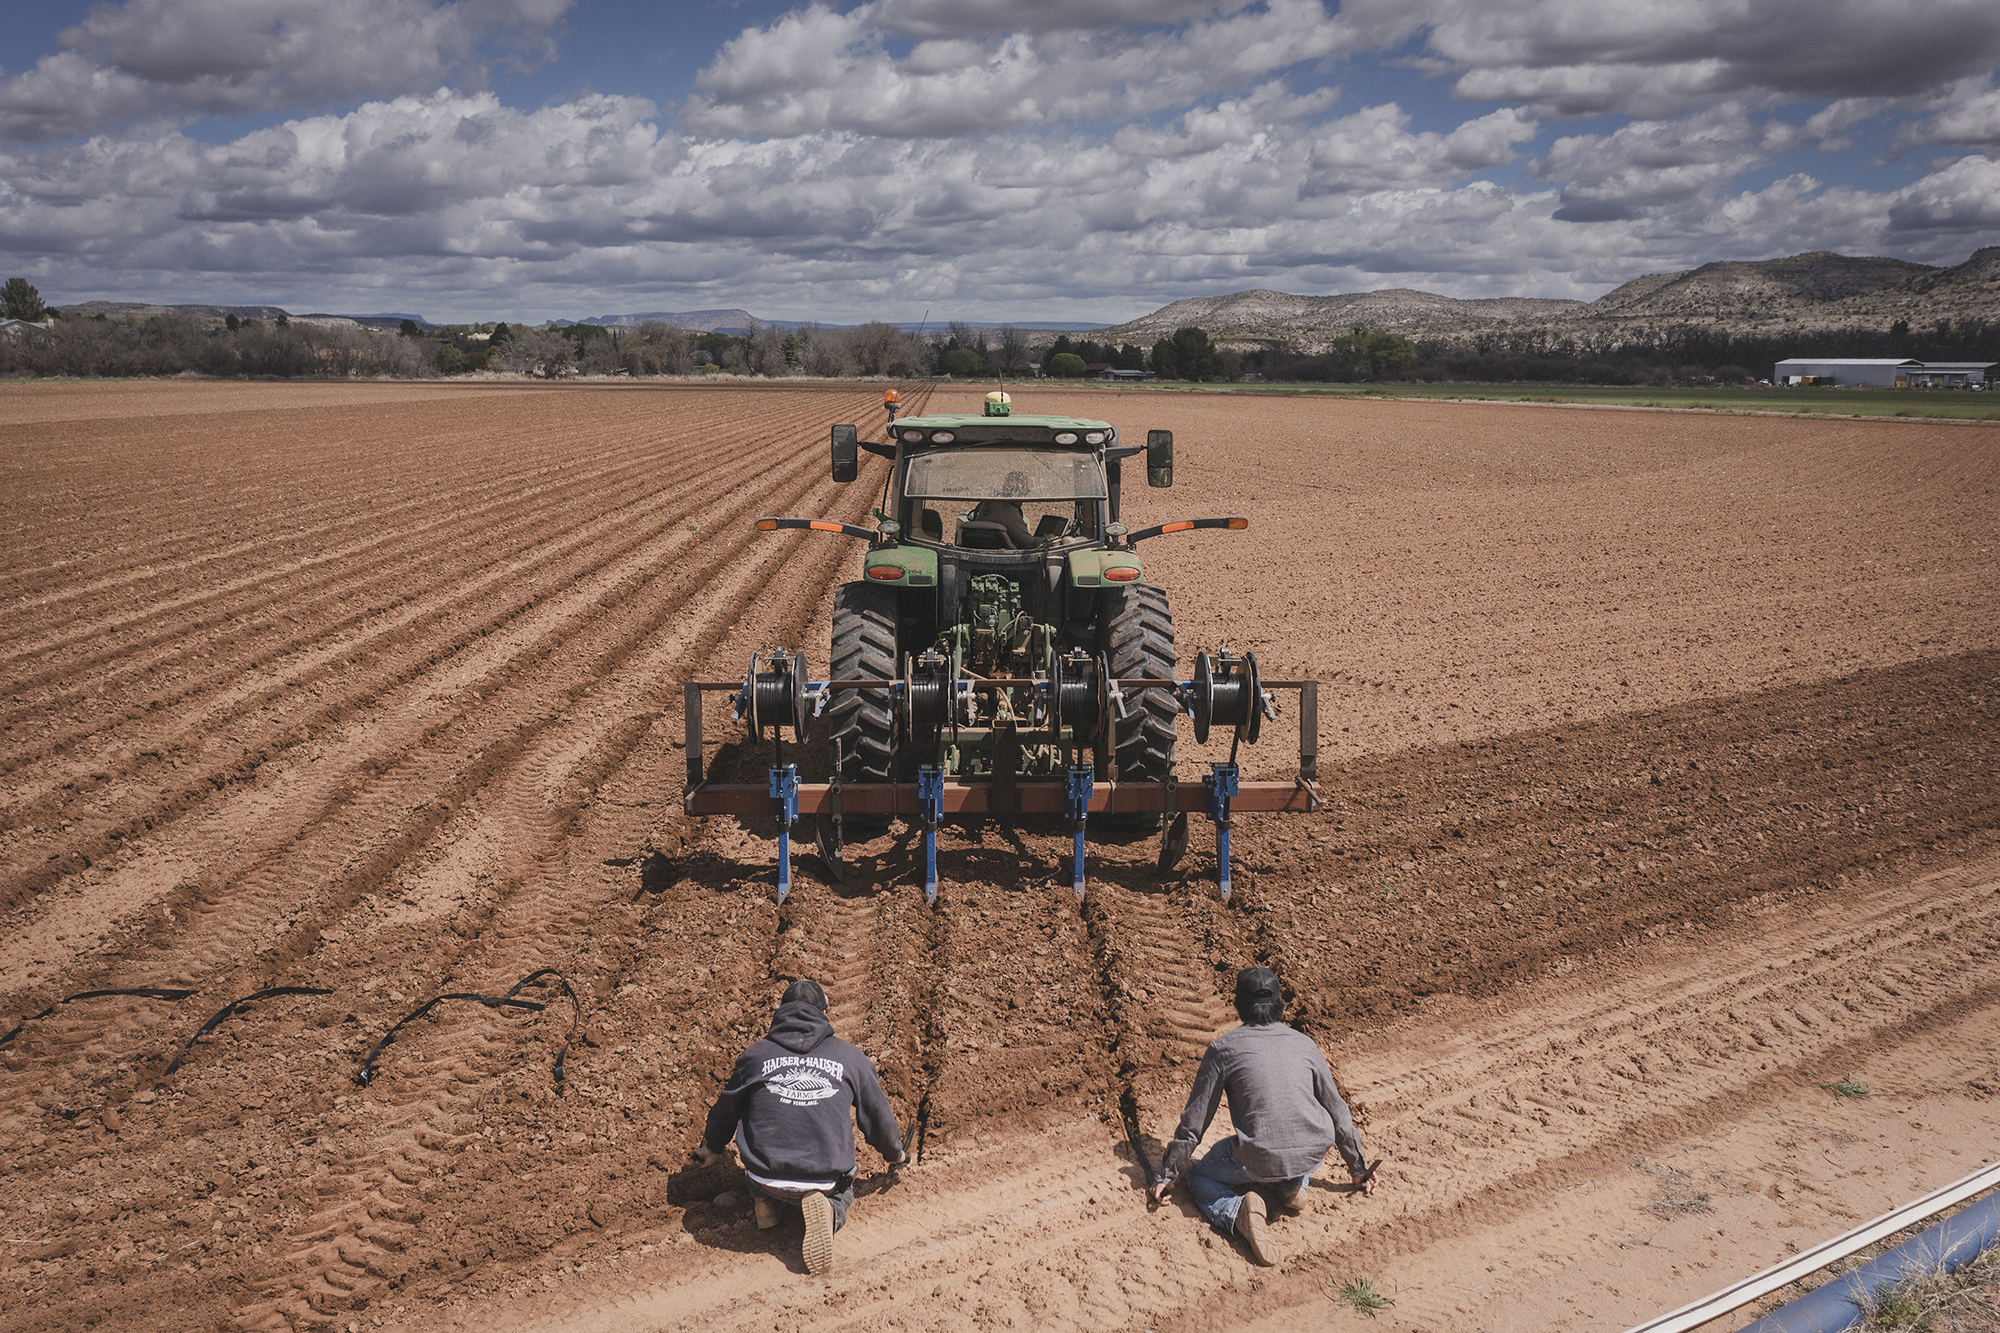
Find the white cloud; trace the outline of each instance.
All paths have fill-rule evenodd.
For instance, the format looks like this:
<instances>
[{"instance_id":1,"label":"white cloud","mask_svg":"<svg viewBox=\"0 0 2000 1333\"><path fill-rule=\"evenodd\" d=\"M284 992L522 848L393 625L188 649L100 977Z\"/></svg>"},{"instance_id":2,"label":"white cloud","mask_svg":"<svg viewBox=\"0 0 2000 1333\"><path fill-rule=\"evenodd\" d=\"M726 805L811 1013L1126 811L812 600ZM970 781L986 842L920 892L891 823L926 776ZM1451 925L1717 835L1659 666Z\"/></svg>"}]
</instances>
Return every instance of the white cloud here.
<instances>
[{"instance_id":1,"label":"white cloud","mask_svg":"<svg viewBox=\"0 0 2000 1333\"><path fill-rule=\"evenodd\" d=\"M1428 50L1460 74L1456 90L1461 97L1524 103L1551 115L1618 113L1647 117L1672 115L1715 97L1907 97L1992 68L2000 49L2000 9L1986 0L1935 0L1918 10L1866 0L1508 0L1472 7L1429 0ZM1365 0L1370 6L1400 4L1404 0Z\"/></svg>"},{"instance_id":2,"label":"white cloud","mask_svg":"<svg viewBox=\"0 0 2000 1333\"><path fill-rule=\"evenodd\" d=\"M1446 132L1413 132L1398 107L1374 107L1318 124L1296 99L1268 87L1182 116L1173 133L1183 151L1160 153L1145 139L1026 134L924 142L831 131L782 139L695 138L663 130L649 102L596 96L523 113L486 94L437 93L368 103L347 114L305 117L211 146L172 132L0 152L0 253L37 258L21 267L56 301L129 291L155 299L239 299L354 310L413 307L434 317L529 317L734 304L776 317L891 318L941 304L956 313L1129 316L1183 296L1262 287L1317 293L1408 286L1460 295L1595 295L1627 277L1740 254L1744 236L1784 237L1789 247L1904 253L1952 263L1993 227L1994 164L1968 157L1894 195L1822 188L1809 178L1726 196L1704 179L1681 204L1583 228L1556 219L1557 194L1464 179L1477 164L1507 159L1535 127L1517 111L1492 112ZM1550 154L1581 179L1620 184L1613 163L1628 152L1659 173L1726 166L1737 121L1720 115L1626 136L1574 136Z\"/></svg>"},{"instance_id":3,"label":"white cloud","mask_svg":"<svg viewBox=\"0 0 2000 1333\"><path fill-rule=\"evenodd\" d=\"M1214 0L878 0L865 7L870 21L886 31L912 37L949 37L1005 31L1024 32L1072 31L1133 25L1178 23L1219 11L1229 12L1244 8L1250 0L1219 4Z\"/></svg>"},{"instance_id":4,"label":"white cloud","mask_svg":"<svg viewBox=\"0 0 2000 1333\"><path fill-rule=\"evenodd\" d=\"M1902 190L1887 211L1891 229L1898 232L1936 231L1954 235L1981 234L1989 242L2000 227L2000 163L1983 156L1965 156Z\"/></svg>"},{"instance_id":5,"label":"white cloud","mask_svg":"<svg viewBox=\"0 0 2000 1333\"><path fill-rule=\"evenodd\" d=\"M1763 158L1762 134L1739 105L1725 104L1704 113L1674 121L1632 122L1607 135L1562 136L1532 168L1537 178L1563 183L1563 205L1556 216L1567 221L1599 221L1631 217L1647 210L1708 198Z\"/></svg>"},{"instance_id":6,"label":"white cloud","mask_svg":"<svg viewBox=\"0 0 2000 1333\"><path fill-rule=\"evenodd\" d=\"M187 121L204 115L280 111L363 97L424 90L452 78L476 84L483 76L481 47L495 42L537 59L553 53L551 30L575 0L343 0L128 0L123 4L100 4L58 38L64 49L39 61L34 69L0 82L0 138L31 142L98 133L135 120Z\"/></svg>"},{"instance_id":7,"label":"white cloud","mask_svg":"<svg viewBox=\"0 0 2000 1333\"><path fill-rule=\"evenodd\" d=\"M836 129L886 136L937 138L1019 127L1056 127L1111 118L1141 117L1223 93L1342 49L1343 31L1317 0L1268 0L1259 8L1223 12L1175 26L1149 14L1142 24L1085 29L1071 22L984 28L980 9L950 25L913 20L944 13L943 6L866 4L843 15L820 3L739 35L700 73L701 90L680 109L679 123L694 132L713 135L786 136ZM940 35L899 59L888 52L891 20ZM1211 11L1215 6L1167 6L1166 17ZM1137 6L1102 4L1104 10L1132 10Z\"/></svg>"},{"instance_id":8,"label":"white cloud","mask_svg":"<svg viewBox=\"0 0 2000 1333\"><path fill-rule=\"evenodd\" d=\"M2000 88L1993 87L1991 76L1962 82L1940 97L1933 113L1905 131L1897 147L1903 151L1925 144L1948 144L2000 149Z\"/></svg>"},{"instance_id":9,"label":"white cloud","mask_svg":"<svg viewBox=\"0 0 2000 1333\"><path fill-rule=\"evenodd\" d=\"M702 70L697 94L668 119L644 98L593 95L528 112L475 89L480 66L508 45L536 57L572 0L350 0L338 42L308 0L130 0L94 10L37 69L0 84L0 251L60 302L117 294L515 318L720 305L829 321L915 314L926 304L972 315L1127 317L1180 297L1260 286L1319 293L1406 285L1458 295L1595 295L1638 273L1817 248L1955 262L1994 231L1995 164L1958 156L1900 191L1829 187L1806 175L1741 189L1778 151L1836 145L1876 118L1921 116L1908 141L1993 145L2000 108L1987 73L1926 77L1900 37L1863 52L1833 52L1792 0L1503 0L1475 11L1436 0L1349 0L1333 15L1318 1L874 0L843 12L822 2L742 32ZM1407 52L1464 96L1501 98L1498 109L1340 104L1347 58L1385 47ZM302 107L286 122L210 146L172 128L201 113ZM1974 56L1939 57L1941 67L1993 59L1984 16L1943 0ZM1584 111L1643 116L1532 147L1551 118ZM1819 85L1850 84L1798 126L1773 114ZM1528 185L1478 179L1530 153ZM1884 25L1833 0L1863 39Z\"/></svg>"},{"instance_id":10,"label":"white cloud","mask_svg":"<svg viewBox=\"0 0 2000 1333\"><path fill-rule=\"evenodd\" d=\"M1537 131L1533 121L1514 109L1505 109L1466 123L1447 135L1434 132L1409 133L1409 116L1391 104L1369 108L1320 128L1310 149L1308 192L1315 195L1354 193L1400 187L1442 187L1463 177L1468 171L1512 161L1514 144L1532 139Z\"/></svg>"}]
</instances>

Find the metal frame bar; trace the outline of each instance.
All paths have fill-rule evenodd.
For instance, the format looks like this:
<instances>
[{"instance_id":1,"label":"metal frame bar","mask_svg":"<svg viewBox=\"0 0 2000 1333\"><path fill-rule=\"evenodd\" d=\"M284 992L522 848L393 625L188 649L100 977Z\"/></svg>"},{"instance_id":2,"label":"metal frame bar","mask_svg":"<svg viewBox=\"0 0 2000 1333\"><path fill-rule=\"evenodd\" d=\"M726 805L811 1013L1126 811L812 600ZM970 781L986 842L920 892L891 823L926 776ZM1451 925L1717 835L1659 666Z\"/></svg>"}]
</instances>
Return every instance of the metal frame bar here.
<instances>
[{"instance_id":1,"label":"metal frame bar","mask_svg":"<svg viewBox=\"0 0 2000 1333\"><path fill-rule=\"evenodd\" d=\"M944 815L1003 814L1066 815L1066 780L1060 776L1050 779L1015 779L1013 807L995 799L995 787L989 780L946 780L942 793ZM1206 779L1175 779L1169 795L1167 783L1095 781L1087 801L1090 815L1209 809ZM1231 812L1312 812L1321 808L1324 800L1316 784L1302 779L1289 782L1242 782L1230 800ZM686 812L693 815L772 814L774 805L767 784L729 784L708 782L689 788L683 801ZM848 783L839 785L843 813L918 817L923 813L911 783ZM799 816L833 813L833 784L800 782L796 788Z\"/></svg>"},{"instance_id":2,"label":"metal frame bar","mask_svg":"<svg viewBox=\"0 0 2000 1333\"><path fill-rule=\"evenodd\" d=\"M776 815L779 831L779 903L790 892L790 833L805 816L859 814L901 816L923 827L925 897L934 904L937 896L936 835L940 821L952 815L1061 815L1071 822L1074 838L1072 886L1080 899L1085 891L1086 824L1091 814L1162 813L1174 830L1187 811L1204 810L1216 827L1219 885L1224 900L1231 896L1230 829L1235 812L1314 812L1324 805L1317 783L1318 682L1310 680L1261 681L1266 691L1291 689L1299 693L1299 773L1294 781L1242 782L1233 747L1230 762L1209 765L1212 773L1192 782L1170 776L1158 781L1123 783L1083 765L1041 779L1022 779L1009 763L1005 772L977 779L950 779L934 764L923 767L917 783L843 783L836 772L831 783L798 783L795 766L771 767L764 784L710 782L705 779L704 693L743 694L744 684L736 681L693 681L683 685L687 782L683 805L688 815ZM1103 684L1113 695L1165 689L1178 697L1191 682L1147 678L1114 679ZM869 679L807 682L822 700L834 689L896 691L904 682ZM1034 678L959 679L958 687L976 692L1042 688L1047 683ZM1018 721L997 720L990 733L998 750L1017 748L1023 735ZM774 757L782 762L781 742Z\"/></svg>"}]
</instances>

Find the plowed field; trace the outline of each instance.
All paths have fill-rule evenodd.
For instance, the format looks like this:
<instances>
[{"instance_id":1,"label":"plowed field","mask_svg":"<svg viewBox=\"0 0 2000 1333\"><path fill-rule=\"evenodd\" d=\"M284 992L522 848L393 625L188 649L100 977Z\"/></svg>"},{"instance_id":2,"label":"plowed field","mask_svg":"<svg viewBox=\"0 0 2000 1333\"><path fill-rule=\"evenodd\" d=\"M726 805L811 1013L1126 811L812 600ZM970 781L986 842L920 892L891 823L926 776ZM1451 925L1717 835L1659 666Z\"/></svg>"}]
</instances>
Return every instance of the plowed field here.
<instances>
[{"instance_id":1,"label":"plowed field","mask_svg":"<svg viewBox=\"0 0 2000 1333\"><path fill-rule=\"evenodd\" d=\"M1249 533L1195 533L1142 547L1150 577L1171 590L1183 670L1201 646L1256 650L1270 674L1319 678L1323 813L1241 819L1235 899L1218 901L1206 826L1173 878L1155 876L1151 841L1094 842L1088 900L1070 897L1060 825L947 829L938 908L925 906L908 829L860 845L840 886L801 856L794 897L774 905L770 827L682 817L681 682L739 676L752 651L799 644L824 667L833 589L858 569L854 544L817 533L754 534L760 513L866 520L886 465L841 488L827 480L826 425L847 420L880 437L879 387L0 385L0 912L0 1133L0 1329L1281 1327L1604 1328L1675 1306L1992 1159L2000 1099L2000 451L1990 428L1533 407L1022 391L1018 406L1176 430L1180 489L1129 494L1127 523L1244 512ZM1149 1212L1124 1117L1156 1157L1241 965L1276 966L1355 1104L1384 1183L1372 1200L1318 1186L1269 1270L1205 1229L1181 1194ZM822 980L837 1030L872 1054L922 1160L894 1177L871 1155L833 1277L803 1275L797 1226L755 1231L733 1169L686 1164L711 1097L788 978ZM710 712L712 770L758 781L765 758ZM1252 777L1290 774L1289 713L1245 759ZM1353 1276L1396 1298L1372 1325L1335 1302ZM977 391L917 386L909 408L971 409ZM1183 729L1182 773L1207 757Z\"/></svg>"}]
</instances>

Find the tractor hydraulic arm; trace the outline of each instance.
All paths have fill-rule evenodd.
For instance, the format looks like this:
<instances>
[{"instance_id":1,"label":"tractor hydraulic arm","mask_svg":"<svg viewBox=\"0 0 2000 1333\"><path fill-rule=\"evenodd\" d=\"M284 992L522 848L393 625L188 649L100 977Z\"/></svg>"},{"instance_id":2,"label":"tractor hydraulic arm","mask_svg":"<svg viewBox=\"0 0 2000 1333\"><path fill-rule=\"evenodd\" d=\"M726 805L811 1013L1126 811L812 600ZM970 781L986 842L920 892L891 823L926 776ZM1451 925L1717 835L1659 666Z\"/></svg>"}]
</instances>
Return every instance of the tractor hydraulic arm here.
<instances>
[{"instance_id":1,"label":"tractor hydraulic arm","mask_svg":"<svg viewBox=\"0 0 2000 1333\"><path fill-rule=\"evenodd\" d=\"M803 529L836 533L873 542L877 541L883 534L874 529L828 520L762 516L755 521L755 528L760 531Z\"/></svg>"},{"instance_id":2,"label":"tractor hydraulic arm","mask_svg":"<svg viewBox=\"0 0 2000 1333\"><path fill-rule=\"evenodd\" d=\"M1165 534L1200 529L1218 529L1241 530L1248 529L1247 517L1236 516L1183 520L1157 525L1131 533L1126 540L1126 545L1134 545L1143 540Z\"/></svg>"}]
</instances>

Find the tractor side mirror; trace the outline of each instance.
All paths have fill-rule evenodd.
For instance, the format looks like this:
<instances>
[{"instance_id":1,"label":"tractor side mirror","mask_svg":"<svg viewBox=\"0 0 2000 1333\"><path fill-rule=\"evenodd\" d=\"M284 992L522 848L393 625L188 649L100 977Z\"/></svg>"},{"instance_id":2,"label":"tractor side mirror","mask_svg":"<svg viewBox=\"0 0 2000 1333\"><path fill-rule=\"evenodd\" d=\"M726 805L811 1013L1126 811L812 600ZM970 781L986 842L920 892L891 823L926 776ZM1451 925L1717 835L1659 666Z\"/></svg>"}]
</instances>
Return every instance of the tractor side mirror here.
<instances>
[{"instance_id":1,"label":"tractor side mirror","mask_svg":"<svg viewBox=\"0 0 2000 1333\"><path fill-rule=\"evenodd\" d=\"M1163 488L1172 486L1173 462L1173 433L1168 430L1149 430L1147 434L1146 455L1147 476L1149 487Z\"/></svg>"},{"instance_id":2,"label":"tractor side mirror","mask_svg":"<svg viewBox=\"0 0 2000 1333\"><path fill-rule=\"evenodd\" d=\"M832 425L831 434L831 464L832 480L837 483L851 482L856 479L858 471L857 427L851 424Z\"/></svg>"}]
</instances>

